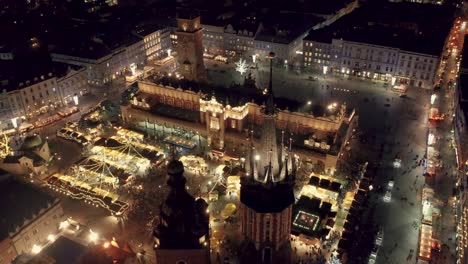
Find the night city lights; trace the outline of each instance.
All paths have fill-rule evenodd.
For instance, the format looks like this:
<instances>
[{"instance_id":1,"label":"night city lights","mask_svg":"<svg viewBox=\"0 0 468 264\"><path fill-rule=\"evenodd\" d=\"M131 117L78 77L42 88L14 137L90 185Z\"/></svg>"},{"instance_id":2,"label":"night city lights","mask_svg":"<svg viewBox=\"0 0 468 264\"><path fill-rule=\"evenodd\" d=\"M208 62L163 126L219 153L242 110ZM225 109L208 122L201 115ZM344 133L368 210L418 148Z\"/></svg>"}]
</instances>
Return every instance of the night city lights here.
<instances>
[{"instance_id":1,"label":"night city lights","mask_svg":"<svg viewBox=\"0 0 468 264\"><path fill-rule=\"evenodd\" d=\"M0 2L0 180L0 263L114 264L119 263L196 264L385 264L468 264L468 124L468 2L460 0L72 0L4 0Z\"/></svg>"}]
</instances>

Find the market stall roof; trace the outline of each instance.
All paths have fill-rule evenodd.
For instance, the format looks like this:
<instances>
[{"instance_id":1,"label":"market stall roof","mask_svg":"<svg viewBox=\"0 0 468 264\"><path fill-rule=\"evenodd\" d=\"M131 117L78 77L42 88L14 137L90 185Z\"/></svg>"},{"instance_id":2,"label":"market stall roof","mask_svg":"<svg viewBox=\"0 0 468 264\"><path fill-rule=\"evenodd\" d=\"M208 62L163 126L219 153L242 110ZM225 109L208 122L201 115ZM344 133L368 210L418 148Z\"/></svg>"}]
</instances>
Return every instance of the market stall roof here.
<instances>
[{"instance_id":1,"label":"market stall roof","mask_svg":"<svg viewBox=\"0 0 468 264\"><path fill-rule=\"evenodd\" d=\"M319 183L319 187L323 188L328 189L330 184L330 181L326 179L321 179Z\"/></svg>"},{"instance_id":2,"label":"market stall roof","mask_svg":"<svg viewBox=\"0 0 468 264\"><path fill-rule=\"evenodd\" d=\"M329 189L333 191L338 192L340 190L341 186L341 184L337 182L331 182L330 188Z\"/></svg>"},{"instance_id":3,"label":"market stall roof","mask_svg":"<svg viewBox=\"0 0 468 264\"><path fill-rule=\"evenodd\" d=\"M309 181L309 185L319 186L318 185L320 181L320 178L315 176L312 176Z\"/></svg>"}]
</instances>

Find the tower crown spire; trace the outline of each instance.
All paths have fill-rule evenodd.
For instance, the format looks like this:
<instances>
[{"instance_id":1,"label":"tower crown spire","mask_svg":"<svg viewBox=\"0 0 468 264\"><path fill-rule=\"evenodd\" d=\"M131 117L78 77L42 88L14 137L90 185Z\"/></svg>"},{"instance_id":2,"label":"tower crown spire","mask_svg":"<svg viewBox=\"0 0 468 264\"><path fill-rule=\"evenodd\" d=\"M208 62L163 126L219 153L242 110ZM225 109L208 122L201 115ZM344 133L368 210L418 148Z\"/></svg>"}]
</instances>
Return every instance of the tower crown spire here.
<instances>
[{"instance_id":1,"label":"tower crown spire","mask_svg":"<svg viewBox=\"0 0 468 264\"><path fill-rule=\"evenodd\" d=\"M250 150L248 156L248 171L252 179L258 182L265 184L265 186L270 188L287 178L286 176L295 173L295 171L286 171L296 168L291 163L295 162L292 156L289 155L291 150L287 151L285 148L284 135L284 131L282 131L281 138L281 146L277 143L276 120L276 115L278 111L274 104L274 98L272 86L272 60L270 62L270 75L269 86L267 90L267 96L265 104L262 108L261 112L263 116L263 123L260 130L261 132L260 141L256 149L253 146L253 129L249 135L250 137ZM273 60L274 56L274 53L270 53L270 59ZM290 164L284 164L288 162Z\"/></svg>"},{"instance_id":2,"label":"tower crown spire","mask_svg":"<svg viewBox=\"0 0 468 264\"><path fill-rule=\"evenodd\" d=\"M273 60L275 56L275 54L274 52L270 52L269 54L270 64L270 68L269 83L267 91L267 100L265 106L265 114L268 115L274 115L276 112L276 108L274 104L274 98L272 84Z\"/></svg>"}]
</instances>

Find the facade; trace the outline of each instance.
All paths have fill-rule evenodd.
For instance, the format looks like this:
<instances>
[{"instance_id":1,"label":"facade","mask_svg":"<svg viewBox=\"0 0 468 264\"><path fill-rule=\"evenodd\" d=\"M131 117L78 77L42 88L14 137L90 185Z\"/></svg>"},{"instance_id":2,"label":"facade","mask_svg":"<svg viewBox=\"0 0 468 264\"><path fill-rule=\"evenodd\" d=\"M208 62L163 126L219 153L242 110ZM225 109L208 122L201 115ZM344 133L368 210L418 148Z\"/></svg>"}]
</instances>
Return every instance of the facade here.
<instances>
[{"instance_id":1,"label":"facade","mask_svg":"<svg viewBox=\"0 0 468 264\"><path fill-rule=\"evenodd\" d=\"M301 30L285 28L265 28L262 26L255 37L254 54L260 58L267 58L269 53L270 52L274 52L276 61L286 65L300 66L302 63L302 59L299 55L303 50L303 40L307 35L309 29L307 28L301 31ZM300 25L304 27L306 25Z\"/></svg>"},{"instance_id":2,"label":"facade","mask_svg":"<svg viewBox=\"0 0 468 264\"><path fill-rule=\"evenodd\" d=\"M144 26L138 29L133 33L137 36L143 39L143 42L146 59L148 61L160 60L168 56L169 50L172 50L172 44L170 38L170 34L171 30L166 27L158 27Z\"/></svg>"},{"instance_id":3,"label":"facade","mask_svg":"<svg viewBox=\"0 0 468 264\"><path fill-rule=\"evenodd\" d=\"M109 84L118 79L122 79L126 74L133 75L135 68L144 66L147 59L144 40L136 38L124 45L120 45L114 49L110 49L105 45L101 39L96 38L89 42L87 47L73 48L66 50L56 50L52 51L51 56L53 61L60 62L83 67L86 69L86 77L89 85L97 86L101 86L105 84Z\"/></svg>"},{"instance_id":4,"label":"facade","mask_svg":"<svg viewBox=\"0 0 468 264\"><path fill-rule=\"evenodd\" d=\"M376 3L369 1L361 3L359 7L324 27L315 27L303 41L303 65L307 69L338 73L346 75L389 81L393 85L403 84L419 88L432 89L435 81L436 71L439 65L447 35L452 24L453 8L448 6L440 7L415 3L392 3L388 2Z\"/></svg>"},{"instance_id":5,"label":"facade","mask_svg":"<svg viewBox=\"0 0 468 264\"><path fill-rule=\"evenodd\" d=\"M204 53L216 56L219 55L224 56L226 51L225 48L225 41L224 26L208 25L202 24L203 31L203 39Z\"/></svg>"},{"instance_id":6,"label":"facade","mask_svg":"<svg viewBox=\"0 0 468 264\"><path fill-rule=\"evenodd\" d=\"M43 140L40 136L36 135L37 136L32 136L26 137L19 151L21 154L14 155L10 155L6 156L4 160L0 164L0 168L11 173L15 175L25 175L31 173L37 174L37 175L41 174L46 173L47 169L47 163L51 157L49 146L47 141Z\"/></svg>"},{"instance_id":7,"label":"facade","mask_svg":"<svg viewBox=\"0 0 468 264\"><path fill-rule=\"evenodd\" d=\"M57 83L60 97L60 101L62 106L75 105L74 99L75 95L78 98L89 92L87 88L88 87L86 79L86 73L85 68L72 69L70 68L67 74L64 76L57 78ZM52 87L52 93L54 90Z\"/></svg>"},{"instance_id":8,"label":"facade","mask_svg":"<svg viewBox=\"0 0 468 264\"><path fill-rule=\"evenodd\" d=\"M200 17L189 13L185 14L181 13L177 19L178 27L176 32L177 38L177 60L181 70L181 74L188 80L197 80L205 75L205 70L203 60L203 29L200 23Z\"/></svg>"},{"instance_id":9,"label":"facade","mask_svg":"<svg viewBox=\"0 0 468 264\"><path fill-rule=\"evenodd\" d=\"M4 261L1 263L10 263L17 255L22 254L32 253L33 248L40 247L46 242L49 235L55 235L59 230L60 223L65 220L65 217L59 200L55 199L44 192L28 184L19 182L11 178L0 182L0 194L2 201L0 208L4 213L3 217L4 221L0 230L0 258Z\"/></svg>"},{"instance_id":10,"label":"facade","mask_svg":"<svg viewBox=\"0 0 468 264\"><path fill-rule=\"evenodd\" d=\"M303 45L304 45L303 49L304 67L307 68L322 71L325 69L330 70L331 66L331 61L333 61L330 56L333 56L332 51L332 44L328 43L304 39Z\"/></svg>"},{"instance_id":11,"label":"facade","mask_svg":"<svg viewBox=\"0 0 468 264\"><path fill-rule=\"evenodd\" d=\"M16 84L7 82L4 90L0 95L0 111L2 115L0 119L0 128L5 129L11 129L19 126L23 121L68 105L74 105L73 100L73 96L80 97L87 93L86 73L84 68L70 67L66 65L60 65L56 71L51 71L47 74L39 75L32 78L24 80Z\"/></svg>"},{"instance_id":12,"label":"facade","mask_svg":"<svg viewBox=\"0 0 468 264\"><path fill-rule=\"evenodd\" d=\"M359 76L364 76L379 79L385 78L387 76L393 76L395 70L396 70L398 49L396 49L387 47L354 42L346 41L342 41L342 45L340 69L342 73L352 74Z\"/></svg>"},{"instance_id":13,"label":"facade","mask_svg":"<svg viewBox=\"0 0 468 264\"><path fill-rule=\"evenodd\" d=\"M224 31L224 43L226 52L226 56L236 59L249 57L255 54L255 36L259 30L260 26L254 27L256 26L247 27L247 26L228 24Z\"/></svg>"},{"instance_id":14,"label":"facade","mask_svg":"<svg viewBox=\"0 0 468 264\"><path fill-rule=\"evenodd\" d=\"M210 257L209 218L208 205L202 198L196 199L187 192L185 184L184 169L183 163L177 160L171 160L167 167L168 179L167 183L170 189L169 193L165 200L160 207L160 221L154 230L156 261L160 264L182 264L186 263L195 264L203 264L210 263Z\"/></svg>"},{"instance_id":15,"label":"facade","mask_svg":"<svg viewBox=\"0 0 468 264\"><path fill-rule=\"evenodd\" d=\"M436 76L436 72L439 64L439 57L431 55L405 51L400 51L396 76L400 83L407 84L413 86L425 88L432 89L435 81Z\"/></svg>"},{"instance_id":16,"label":"facade","mask_svg":"<svg viewBox=\"0 0 468 264\"><path fill-rule=\"evenodd\" d=\"M432 89L436 74L436 70L439 63L439 57L434 55L412 52L390 47L350 41L339 39L326 40L318 41L313 38L304 38L304 67L310 69L328 72L332 71L338 73L356 76L389 81L395 78L395 82L401 84L405 84L422 88Z\"/></svg>"},{"instance_id":17,"label":"facade","mask_svg":"<svg viewBox=\"0 0 468 264\"><path fill-rule=\"evenodd\" d=\"M124 122L134 126L138 129L144 129L158 125L168 124L180 127L187 130L196 132L206 138L208 145L218 149L224 149L227 143L241 149L245 148L245 131L262 125L264 119L261 113L262 98L253 102L235 103L233 97L228 104L222 97L213 96L187 89L175 88L155 83L148 80L138 81L139 90L130 103L121 106L122 117ZM334 115L315 117L309 114L285 109L286 105L277 115L276 125L278 130L289 131L298 137L295 144L295 153L305 160L314 164L318 164L331 173L335 170L339 156L357 121L354 111L346 108L345 103L340 106L336 105ZM163 106L182 112L192 116L190 120L183 120L174 115L170 116L166 113L159 112L156 108ZM258 140L254 139L254 145L258 144Z\"/></svg>"}]
</instances>

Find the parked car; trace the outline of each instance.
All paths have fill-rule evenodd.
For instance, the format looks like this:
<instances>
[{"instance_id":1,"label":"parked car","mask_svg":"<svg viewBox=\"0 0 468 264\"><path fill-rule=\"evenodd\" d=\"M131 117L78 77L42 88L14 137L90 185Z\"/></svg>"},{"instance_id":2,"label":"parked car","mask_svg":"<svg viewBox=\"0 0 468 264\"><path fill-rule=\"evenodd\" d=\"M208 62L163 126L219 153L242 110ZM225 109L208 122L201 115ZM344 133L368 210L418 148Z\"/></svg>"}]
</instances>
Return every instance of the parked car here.
<instances>
[{"instance_id":1,"label":"parked car","mask_svg":"<svg viewBox=\"0 0 468 264\"><path fill-rule=\"evenodd\" d=\"M383 234L384 236L383 228L380 228L380 229L376 236L375 244L379 246L381 246L383 242Z\"/></svg>"},{"instance_id":2,"label":"parked car","mask_svg":"<svg viewBox=\"0 0 468 264\"><path fill-rule=\"evenodd\" d=\"M388 202L387 203L391 201L392 192L394 185L394 181L390 180L387 186L387 189L385 193L384 198L383 197L384 202Z\"/></svg>"}]
</instances>

